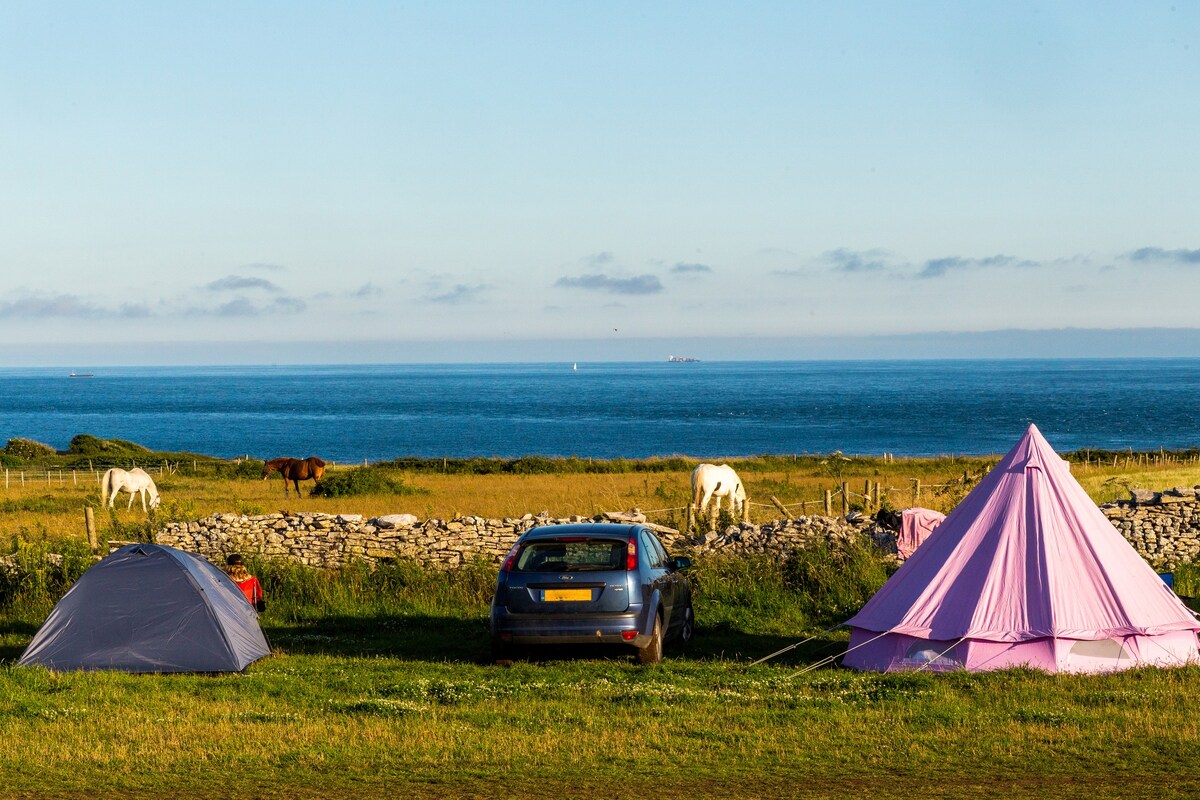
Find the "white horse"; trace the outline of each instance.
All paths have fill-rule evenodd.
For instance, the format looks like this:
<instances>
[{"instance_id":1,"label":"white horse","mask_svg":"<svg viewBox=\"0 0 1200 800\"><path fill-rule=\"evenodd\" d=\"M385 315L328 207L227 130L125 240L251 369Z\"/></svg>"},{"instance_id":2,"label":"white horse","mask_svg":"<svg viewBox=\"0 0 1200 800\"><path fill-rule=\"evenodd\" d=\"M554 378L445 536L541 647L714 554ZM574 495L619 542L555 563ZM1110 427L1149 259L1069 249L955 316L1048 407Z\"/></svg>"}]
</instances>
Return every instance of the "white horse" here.
<instances>
[{"instance_id":1,"label":"white horse","mask_svg":"<svg viewBox=\"0 0 1200 800\"><path fill-rule=\"evenodd\" d=\"M745 488L735 471L727 465L716 465L704 463L697 466L691 476L692 500L693 506L700 514L704 514L711 499L716 498L715 512L719 513L721 498L727 496L730 500L730 507L735 516L742 513L746 499Z\"/></svg>"},{"instance_id":2,"label":"white horse","mask_svg":"<svg viewBox=\"0 0 1200 800\"><path fill-rule=\"evenodd\" d=\"M160 500L158 490L150 476L140 468L135 468L129 471L118 468L113 468L106 471L101 482L101 489L102 501L106 499L109 507L113 507L117 494L122 490L128 491L130 496L127 508L131 508L135 493L140 494L144 512L147 510L147 493L149 497L149 509L159 508Z\"/></svg>"}]
</instances>

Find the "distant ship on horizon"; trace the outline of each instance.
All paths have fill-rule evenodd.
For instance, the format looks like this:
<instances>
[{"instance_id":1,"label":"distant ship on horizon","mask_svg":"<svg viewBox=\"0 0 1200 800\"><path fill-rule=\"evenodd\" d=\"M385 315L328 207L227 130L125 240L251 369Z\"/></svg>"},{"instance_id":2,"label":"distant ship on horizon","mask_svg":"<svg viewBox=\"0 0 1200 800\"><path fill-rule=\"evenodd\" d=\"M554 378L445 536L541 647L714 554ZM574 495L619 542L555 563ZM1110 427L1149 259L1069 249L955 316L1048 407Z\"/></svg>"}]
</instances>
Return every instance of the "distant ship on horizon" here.
<instances>
[{"instance_id":1,"label":"distant ship on horizon","mask_svg":"<svg viewBox=\"0 0 1200 800\"><path fill-rule=\"evenodd\" d=\"M689 363L698 362L700 359L685 356L668 355L668 362L673 363Z\"/></svg>"},{"instance_id":2,"label":"distant ship on horizon","mask_svg":"<svg viewBox=\"0 0 1200 800\"><path fill-rule=\"evenodd\" d=\"M91 378L96 377L91 373L81 373L71 372L68 377L73 378Z\"/></svg>"}]
</instances>

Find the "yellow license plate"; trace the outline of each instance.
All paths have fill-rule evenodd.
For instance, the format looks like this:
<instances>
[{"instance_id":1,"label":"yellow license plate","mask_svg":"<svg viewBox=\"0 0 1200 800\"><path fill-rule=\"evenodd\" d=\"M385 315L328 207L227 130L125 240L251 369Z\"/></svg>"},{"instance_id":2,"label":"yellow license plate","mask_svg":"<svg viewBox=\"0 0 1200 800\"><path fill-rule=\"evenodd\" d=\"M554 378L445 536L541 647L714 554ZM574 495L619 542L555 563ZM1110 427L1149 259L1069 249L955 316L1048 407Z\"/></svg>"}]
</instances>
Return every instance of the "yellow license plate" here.
<instances>
[{"instance_id":1,"label":"yellow license plate","mask_svg":"<svg viewBox=\"0 0 1200 800\"><path fill-rule=\"evenodd\" d=\"M590 601L592 598L592 593L590 589L548 589L544 591L544 601L548 602L559 601Z\"/></svg>"}]
</instances>

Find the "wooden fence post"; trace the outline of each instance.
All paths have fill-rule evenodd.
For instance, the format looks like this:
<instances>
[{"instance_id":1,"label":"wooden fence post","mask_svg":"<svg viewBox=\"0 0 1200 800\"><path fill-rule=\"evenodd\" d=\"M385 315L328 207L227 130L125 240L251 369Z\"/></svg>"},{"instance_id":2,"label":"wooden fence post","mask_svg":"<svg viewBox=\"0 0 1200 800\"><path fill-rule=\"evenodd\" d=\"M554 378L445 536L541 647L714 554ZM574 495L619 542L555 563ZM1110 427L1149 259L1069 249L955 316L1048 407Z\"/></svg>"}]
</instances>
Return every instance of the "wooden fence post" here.
<instances>
[{"instance_id":1,"label":"wooden fence post","mask_svg":"<svg viewBox=\"0 0 1200 800\"><path fill-rule=\"evenodd\" d=\"M784 514L786 519L793 520L794 518L785 506L781 502L776 496L770 496L771 502Z\"/></svg>"},{"instance_id":2,"label":"wooden fence post","mask_svg":"<svg viewBox=\"0 0 1200 800\"><path fill-rule=\"evenodd\" d=\"M847 482L843 481L841 485L842 515L845 516L849 514L849 495Z\"/></svg>"},{"instance_id":3,"label":"wooden fence post","mask_svg":"<svg viewBox=\"0 0 1200 800\"><path fill-rule=\"evenodd\" d=\"M831 490L827 489L824 492L824 508L825 516L830 517L832 516L832 494Z\"/></svg>"},{"instance_id":4,"label":"wooden fence post","mask_svg":"<svg viewBox=\"0 0 1200 800\"><path fill-rule=\"evenodd\" d=\"M913 506L919 506L920 500L921 483L920 479L912 479L913 487Z\"/></svg>"},{"instance_id":5,"label":"wooden fence post","mask_svg":"<svg viewBox=\"0 0 1200 800\"><path fill-rule=\"evenodd\" d=\"M98 539L95 526L94 513L90 505L85 507L85 526L90 547L93 554L98 553L99 547Z\"/></svg>"},{"instance_id":6,"label":"wooden fence post","mask_svg":"<svg viewBox=\"0 0 1200 800\"><path fill-rule=\"evenodd\" d=\"M695 508L689 503L687 507L686 520L685 535L690 536L695 524Z\"/></svg>"}]
</instances>

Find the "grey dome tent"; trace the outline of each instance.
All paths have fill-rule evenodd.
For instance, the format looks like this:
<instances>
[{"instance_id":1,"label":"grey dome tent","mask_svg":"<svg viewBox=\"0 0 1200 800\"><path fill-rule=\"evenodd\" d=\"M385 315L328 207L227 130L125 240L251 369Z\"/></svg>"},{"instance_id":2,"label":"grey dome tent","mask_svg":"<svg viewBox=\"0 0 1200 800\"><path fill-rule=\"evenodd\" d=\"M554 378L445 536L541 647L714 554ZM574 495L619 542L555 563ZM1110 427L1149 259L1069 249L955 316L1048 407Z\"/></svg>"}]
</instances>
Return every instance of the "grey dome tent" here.
<instances>
[{"instance_id":1,"label":"grey dome tent","mask_svg":"<svg viewBox=\"0 0 1200 800\"><path fill-rule=\"evenodd\" d=\"M41 665L56 670L102 670L144 673L239 671L270 652L253 608L229 577L198 555L155 544L133 544L122 547L86 571L56 605L19 660L18 665Z\"/></svg>"}]
</instances>

